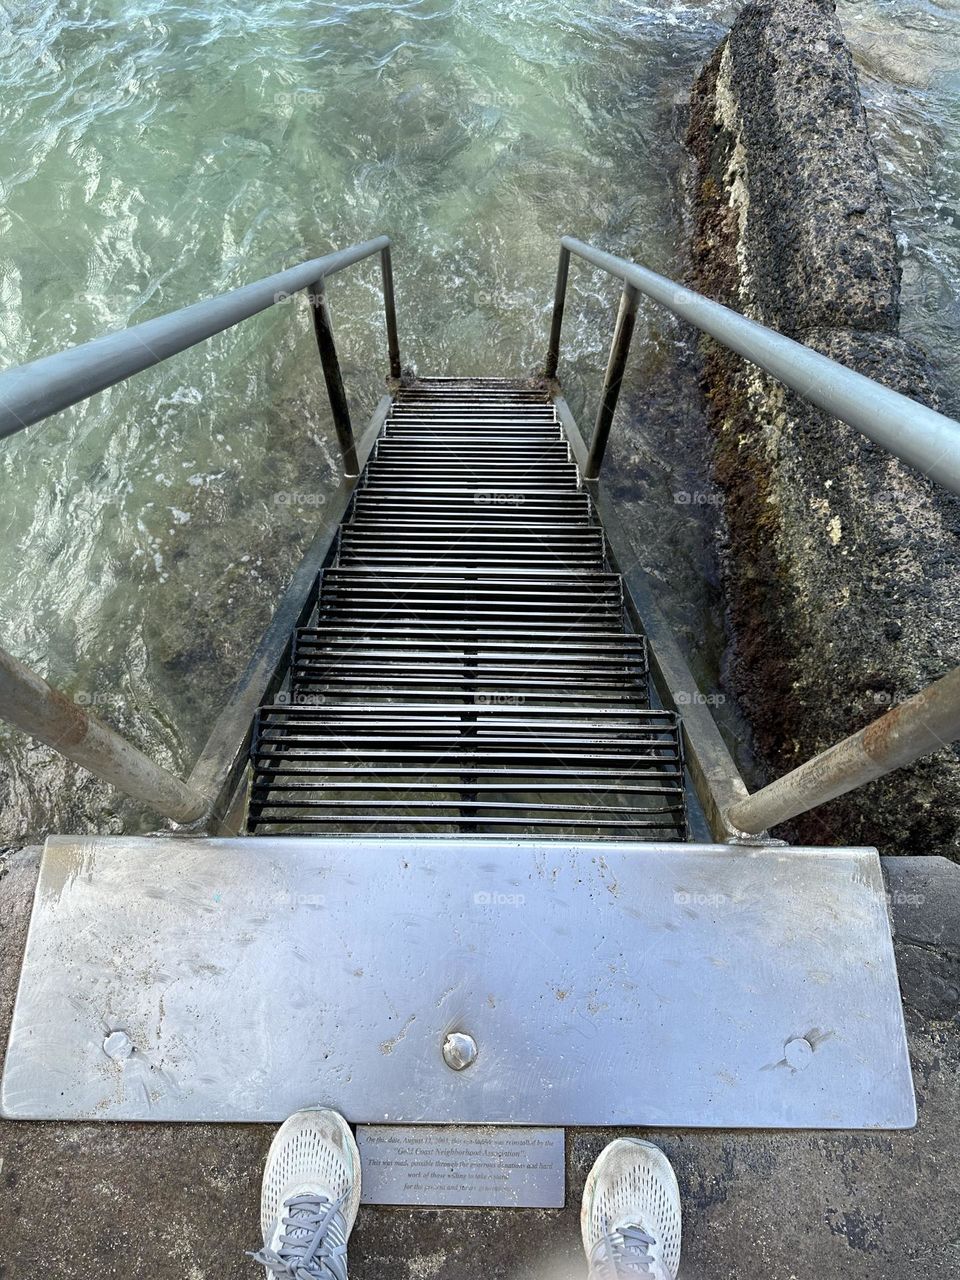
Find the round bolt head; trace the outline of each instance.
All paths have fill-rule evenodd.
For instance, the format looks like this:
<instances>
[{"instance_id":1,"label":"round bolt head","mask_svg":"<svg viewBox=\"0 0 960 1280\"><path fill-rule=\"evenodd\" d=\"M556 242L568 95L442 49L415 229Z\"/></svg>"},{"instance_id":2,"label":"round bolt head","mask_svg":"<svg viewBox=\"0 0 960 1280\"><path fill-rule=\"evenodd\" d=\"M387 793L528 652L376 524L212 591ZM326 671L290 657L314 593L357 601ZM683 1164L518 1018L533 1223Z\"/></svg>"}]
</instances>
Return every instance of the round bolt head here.
<instances>
[{"instance_id":1,"label":"round bolt head","mask_svg":"<svg viewBox=\"0 0 960 1280\"><path fill-rule=\"evenodd\" d=\"M126 1032L120 1030L116 1030L107 1035L103 1042L103 1050L108 1057L118 1062L126 1061L132 1054L134 1050L133 1044Z\"/></svg>"},{"instance_id":2,"label":"round bolt head","mask_svg":"<svg viewBox=\"0 0 960 1280\"><path fill-rule=\"evenodd\" d=\"M796 1071L803 1070L809 1063L814 1053L813 1046L805 1037L797 1037L785 1043L784 1050L784 1058L788 1065Z\"/></svg>"},{"instance_id":3,"label":"round bolt head","mask_svg":"<svg viewBox=\"0 0 960 1280\"><path fill-rule=\"evenodd\" d=\"M461 1032L448 1033L443 1043L442 1052L444 1060L451 1069L459 1071L469 1067L475 1060L478 1054L478 1047L472 1036Z\"/></svg>"}]
</instances>

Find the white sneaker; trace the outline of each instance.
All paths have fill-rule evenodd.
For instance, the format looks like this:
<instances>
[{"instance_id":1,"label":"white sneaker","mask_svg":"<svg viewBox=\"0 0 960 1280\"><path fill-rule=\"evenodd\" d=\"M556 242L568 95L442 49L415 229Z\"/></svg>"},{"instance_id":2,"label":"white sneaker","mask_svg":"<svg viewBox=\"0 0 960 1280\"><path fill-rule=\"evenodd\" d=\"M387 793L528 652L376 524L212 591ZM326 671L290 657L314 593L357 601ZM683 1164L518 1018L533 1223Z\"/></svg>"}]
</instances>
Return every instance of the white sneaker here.
<instances>
[{"instance_id":1,"label":"white sneaker","mask_svg":"<svg viewBox=\"0 0 960 1280\"><path fill-rule=\"evenodd\" d=\"M289 1117L276 1133L267 1156L262 1185L261 1214L264 1248L250 1257L265 1266L269 1279L308 1278L312 1280L347 1280L347 1241L358 1212L361 1180L359 1151L348 1124L337 1112L325 1109L302 1110Z\"/></svg>"},{"instance_id":2,"label":"white sneaker","mask_svg":"<svg viewBox=\"0 0 960 1280\"><path fill-rule=\"evenodd\" d=\"M650 1142L632 1138L620 1138L610 1143L599 1156L589 1174L584 1189L581 1214L581 1229L592 1280L619 1280L623 1277L648 1276L660 1280L675 1280L679 1266L681 1242L681 1213L679 1189L671 1164L662 1151Z\"/></svg>"}]
</instances>

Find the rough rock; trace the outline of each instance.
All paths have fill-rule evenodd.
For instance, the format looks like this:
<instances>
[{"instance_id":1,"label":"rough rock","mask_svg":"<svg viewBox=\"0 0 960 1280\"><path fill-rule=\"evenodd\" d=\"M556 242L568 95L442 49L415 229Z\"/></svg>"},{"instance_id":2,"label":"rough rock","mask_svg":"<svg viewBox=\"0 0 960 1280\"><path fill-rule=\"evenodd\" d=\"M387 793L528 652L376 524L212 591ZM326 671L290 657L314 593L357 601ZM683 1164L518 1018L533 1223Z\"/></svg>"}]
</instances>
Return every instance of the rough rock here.
<instances>
[{"instance_id":1,"label":"rough rock","mask_svg":"<svg viewBox=\"0 0 960 1280\"><path fill-rule=\"evenodd\" d=\"M713 342L703 342L704 382L715 440L714 470L724 496L723 574L733 645L728 671L755 734L755 748L768 775L777 776L860 727L960 662L960 500ZM746 5L694 88L689 142L696 164L693 283L700 291L890 386L937 408L924 355L899 336L899 269L896 240L851 56L828 0L763 0ZM888 853L960 855L960 758L949 748L809 814L783 833L811 843L868 843Z\"/></svg>"}]
</instances>

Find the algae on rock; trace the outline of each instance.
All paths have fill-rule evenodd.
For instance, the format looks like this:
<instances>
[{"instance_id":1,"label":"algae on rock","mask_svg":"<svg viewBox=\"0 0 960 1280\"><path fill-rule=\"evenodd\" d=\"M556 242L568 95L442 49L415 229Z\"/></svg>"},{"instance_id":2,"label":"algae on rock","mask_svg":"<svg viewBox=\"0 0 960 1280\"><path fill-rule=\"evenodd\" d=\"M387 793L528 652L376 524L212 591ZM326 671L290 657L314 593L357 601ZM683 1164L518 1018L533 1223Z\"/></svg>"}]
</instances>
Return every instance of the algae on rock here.
<instances>
[{"instance_id":1,"label":"algae on rock","mask_svg":"<svg viewBox=\"0 0 960 1280\"><path fill-rule=\"evenodd\" d=\"M724 495L725 537L723 568L734 646L730 669L765 767L777 776L864 725L960 662L960 500L712 341L704 340L704 382L715 440L714 469ZM899 336L899 266L896 239L849 50L829 0L763 0L747 5L694 86L689 142L695 161L694 288L918 400L935 404L924 355ZM796 837L815 843L876 843L884 853L960 855L960 758L950 747L796 820Z\"/></svg>"}]
</instances>

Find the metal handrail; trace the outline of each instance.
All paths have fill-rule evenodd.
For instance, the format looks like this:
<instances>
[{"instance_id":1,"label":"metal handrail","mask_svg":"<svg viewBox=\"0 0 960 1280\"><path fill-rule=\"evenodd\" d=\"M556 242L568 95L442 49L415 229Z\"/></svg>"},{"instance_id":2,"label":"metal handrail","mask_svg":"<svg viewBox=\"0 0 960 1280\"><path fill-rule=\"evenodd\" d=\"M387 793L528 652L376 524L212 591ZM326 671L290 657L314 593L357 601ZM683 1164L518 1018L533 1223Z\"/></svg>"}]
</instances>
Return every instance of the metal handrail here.
<instances>
[{"instance_id":1,"label":"metal handrail","mask_svg":"<svg viewBox=\"0 0 960 1280\"><path fill-rule=\"evenodd\" d=\"M0 373L0 437L10 435L165 360L253 316L297 292L309 290L325 372L330 358L336 364L328 313L317 320L317 314L326 312L324 281L345 268L380 253L391 377L399 378L401 373L389 238L383 236L299 264L257 282ZM338 433L343 425L343 408L334 403L335 416L339 410Z\"/></svg>"},{"instance_id":2,"label":"metal handrail","mask_svg":"<svg viewBox=\"0 0 960 1280\"><path fill-rule=\"evenodd\" d=\"M651 271L569 237L563 237L545 374L556 376L570 257L573 253L623 281L624 286L591 447L582 467L587 480L597 479L618 399L641 293L651 297L887 449L956 492L960 492L960 424ZM302 290L308 289L314 327L343 458L346 489L359 473L359 463L336 351L325 287L327 277L374 254L380 253L391 377L401 376L389 238L379 238L306 262L248 286L0 374L0 436L12 434L172 356ZM730 828L753 833L803 812L960 737L960 667L905 704L754 795L725 804L721 818ZM220 755L202 771L203 785L186 783L147 758L112 729L56 691L11 656L0 649L0 714L162 814L182 823L203 815L220 796L212 780L224 772Z\"/></svg>"},{"instance_id":3,"label":"metal handrail","mask_svg":"<svg viewBox=\"0 0 960 1280\"><path fill-rule=\"evenodd\" d=\"M325 284L328 277L375 254L380 254L390 375L399 379L401 371L389 237L381 237L305 262L257 282L92 341L34 361L0 374L0 437L11 435L224 331L300 291L307 290L315 332L342 457L346 488L359 474L359 461L335 345ZM200 818L218 802L221 780L216 768L206 768L201 787L182 780L153 761L97 717L56 690L4 650L0 648L0 716L164 816L183 824Z\"/></svg>"},{"instance_id":4,"label":"metal handrail","mask_svg":"<svg viewBox=\"0 0 960 1280\"><path fill-rule=\"evenodd\" d=\"M726 813L731 825L752 835L785 821L946 746L960 736L960 666L858 731L759 791L732 804Z\"/></svg>"},{"instance_id":5,"label":"metal handrail","mask_svg":"<svg viewBox=\"0 0 960 1280\"><path fill-rule=\"evenodd\" d=\"M953 491L960 494L960 423L864 376L681 285L629 261L565 235L561 245L550 334L544 372L548 379L556 378L570 258L574 254L622 281L623 291L589 454L582 471L586 480L598 479L623 377L640 295L645 295L774 376L816 406L852 426L897 457ZM732 833L758 834L960 739L960 666L878 719L765 787L724 807L721 817Z\"/></svg>"},{"instance_id":6,"label":"metal handrail","mask_svg":"<svg viewBox=\"0 0 960 1280\"><path fill-rule=\"evenodd\" d=\"M627 355L639 293L647 296L800 393L806 400L861 431L864 435L955 493L960 493L960 423L732 310L639 265L566 236L561 239L560 263L545 373L550 379L556 375L570 254L574 254L624 282L623 297L591 449L591 463L585 478L595 479L599 473Z\"/></svg>"}]
</instances>

